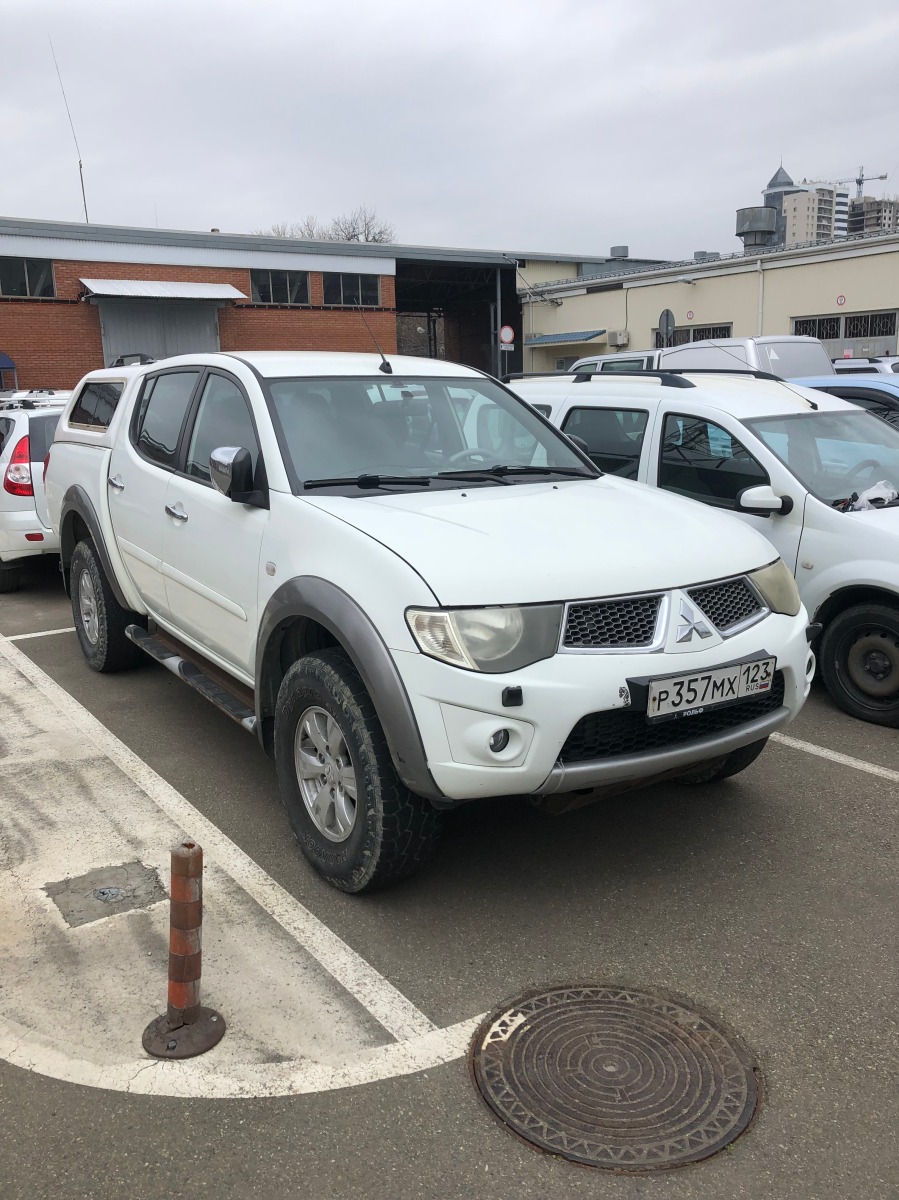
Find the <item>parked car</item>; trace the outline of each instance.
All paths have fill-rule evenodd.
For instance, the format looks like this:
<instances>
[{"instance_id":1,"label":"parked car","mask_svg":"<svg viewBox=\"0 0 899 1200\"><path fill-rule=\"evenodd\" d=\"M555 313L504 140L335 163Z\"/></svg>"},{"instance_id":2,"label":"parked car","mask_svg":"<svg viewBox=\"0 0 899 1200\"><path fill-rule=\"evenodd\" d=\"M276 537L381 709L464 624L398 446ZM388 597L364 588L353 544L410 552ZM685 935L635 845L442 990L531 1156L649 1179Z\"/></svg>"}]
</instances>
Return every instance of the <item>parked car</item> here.
<instances>
[{"instance_id":1,"label":"parked car","mask_svg":"<svg viewBox=\"0 0 899 1200\"><path fill-rule=\"evenodd\" d=\"M755 337L729 338L696 341L661 349L584 357L574 363L571 370L577 373L619 373L666 368L682 370L711 370L743 367L768 372L783 378L791 378L802 375L832 374L834 369L823 343L815 338L791 335L767 335Z\"/></svg>"},{"instance_id":2,"label":"parked car","mask_svg":"<svg viewBox=\"0 0 899 1200\"><path fill-rule=\"evenodd\" d=\"M899 373L899 356L876 356L874 357L863 357L841 358L832 360L835 371L839 374L863 374L867 375L876 374L894 374Z\"/></svg>"},{"instance_id":3,"label":"parked car","mask_svg":"<svg viewBox=\"0 0 899 1200\"><path fill-rule=\"evenodd\" d=\"M23 565L31 558L44 554L58 554L59 546L56 536L50 526L43 483L44 460L65 402L71 393L19 392L0 401L0 594L16 591L21 585Z\"/></svg>"},{"instance_id":4,"label":"parked car","mask_svg":"<svg viewBox=\"0 0 899 1200\"><path fill-rule=\"evenodd\" d=\"M823 376L799 379L794 382L802 386L824 391L863 408L899 428L899 376L886 376L882 374L873 375L854 376L850 379L831 376Z\"/></svg>"},{"instance_id":5,"label":"parked car","mask_svg":"<svg viewBox=\"0 0 899 1200\"><path fill-rule=\"evenodd\" d=\"M899 728L899 505L854 512L847 504L852 496L885 479L899 489L899 430L846 402L823 392L745 374L653 376L544 377L518 381L512 385L529 403L549 409L551 421L585 441L591 458L602 469L735 514L766 534L795 574L804 604L822 631L815 644L824 681L836 702L849 714L872 722Z\"/></svg>"},{"instance_id":6,"label":"parked car","mask_svg":"<svg viewBox=\"0 0 899 1200\"><path fill-rule=\"evenodd\" d=\"M603 474L553 426L497 382L469 368L429 359L317 353L193 354L120 372L100 371L87 375L59 423L46 482L80 644L89 666L100 673L129 666L146 651L256 735L275 760L284 802L300 845L314 867L341 890L360 892L412 872L425 858L436 836L439 810L491 795L524 795L569 808L584 801L583 790L627 787L677 775L697 783L734 775L755 760L770 733L788 724L804 702L815 663L807 643L807 620L791 573L759 531L734 526L730 518ZM116 389L116 403L91 427L76 420L85 395L98 388Z\"/></svg>"}]
</instances>

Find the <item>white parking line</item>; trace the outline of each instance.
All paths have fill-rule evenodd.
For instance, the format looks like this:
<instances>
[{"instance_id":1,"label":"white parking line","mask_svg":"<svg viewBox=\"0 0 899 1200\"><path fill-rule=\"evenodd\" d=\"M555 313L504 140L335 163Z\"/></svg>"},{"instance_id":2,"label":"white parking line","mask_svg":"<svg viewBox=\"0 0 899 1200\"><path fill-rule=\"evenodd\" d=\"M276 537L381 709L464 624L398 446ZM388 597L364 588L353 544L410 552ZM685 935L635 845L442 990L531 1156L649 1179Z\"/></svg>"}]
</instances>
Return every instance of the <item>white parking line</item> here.
<instances>
[{"instance_id":1,"label":"white parking line","mask_svg":"<svg viewBox=\"0 0 899 1200\"><path fill-rule=\"evenodd\" d=\"M66 627L57 629L7 636L6 640L12 642L68 633L75 632L75 627Z\"/></svg>"},{"instance_id":2,"label":"white parking line","mask_svg":"<svg viewBox=\"0 0 899 1200\"><path fill-rule=\"evenodd\" d=\"M213 859L335 978L398 1041L435 1030L434 1024L385 978L267 874L252 859L148 765L141 760L84 707L19 650L0 635L0 652L48 698L57 710L82 731L106 757L116 764L175 824L199 841L208 857Z\"/></svg>"},{"instance_id":3,"label":"white parking line","mask_svg":"<svg viewBox=\"0 0 899 1200\"><path fill-rule=\"evenodd\" d=\"M834 762L867 773L895 782L899 782L899 771L887 768L804 741L782 734L774 733L771 739L787 746Z\"/></svg>"}]
</instances>

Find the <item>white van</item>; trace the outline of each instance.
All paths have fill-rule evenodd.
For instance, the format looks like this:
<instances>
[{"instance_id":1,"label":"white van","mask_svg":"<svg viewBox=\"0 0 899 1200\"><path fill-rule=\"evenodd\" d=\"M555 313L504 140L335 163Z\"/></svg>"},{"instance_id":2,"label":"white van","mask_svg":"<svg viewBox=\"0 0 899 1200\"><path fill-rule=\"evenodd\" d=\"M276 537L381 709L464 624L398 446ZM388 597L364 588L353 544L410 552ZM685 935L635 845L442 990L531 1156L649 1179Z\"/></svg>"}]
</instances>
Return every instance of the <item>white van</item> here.
<instances>
[{"instance_id":1,"label":"white van","mask_svg":"<svg viewBox=\"0 0 899 1200\"><path fill-rule=\"evenodd\" d=\"M586 357L574 363L571 370L576 373L631 372L664 367L668 369L711 370L745 367L770 373L782 378L788 378L835 373L833 364L822 342L816 338L788 335L778 335L697 341L663 349Z\"/></svg>"}]
</instances>

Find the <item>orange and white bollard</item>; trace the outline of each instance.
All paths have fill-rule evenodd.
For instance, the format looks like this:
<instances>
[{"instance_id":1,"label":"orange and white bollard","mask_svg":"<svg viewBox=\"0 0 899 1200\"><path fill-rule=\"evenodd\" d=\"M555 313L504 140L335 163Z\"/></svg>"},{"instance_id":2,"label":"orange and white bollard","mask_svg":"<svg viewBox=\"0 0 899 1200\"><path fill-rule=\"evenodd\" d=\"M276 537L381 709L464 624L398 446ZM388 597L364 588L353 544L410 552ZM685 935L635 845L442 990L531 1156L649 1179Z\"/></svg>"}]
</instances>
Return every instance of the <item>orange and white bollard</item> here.
<instances>
[{"instance_id":1,"label":"orange and white bollard","mask_svg":"<svg viewBox=\"0 0 899 1200\"><path fill-rule=\"evenodd\" d=\"M158 1058L177 1059L195 1056L213 1048L225 1034L225 1021L217 1011L200 1006L203 850L194 841L185 841L171 851L171 897L167 1011L149 1024L143 1032L142 1043L146 1052Z\"/></svg>"}]
</instances>

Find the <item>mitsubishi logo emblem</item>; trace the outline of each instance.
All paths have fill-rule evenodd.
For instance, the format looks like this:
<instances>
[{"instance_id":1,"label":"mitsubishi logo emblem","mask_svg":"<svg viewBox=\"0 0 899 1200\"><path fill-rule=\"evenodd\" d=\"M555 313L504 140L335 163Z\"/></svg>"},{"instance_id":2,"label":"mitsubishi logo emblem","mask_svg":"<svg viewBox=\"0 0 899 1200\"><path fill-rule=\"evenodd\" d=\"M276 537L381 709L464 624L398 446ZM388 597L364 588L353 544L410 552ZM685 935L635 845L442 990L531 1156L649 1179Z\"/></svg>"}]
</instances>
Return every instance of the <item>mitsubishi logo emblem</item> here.
<instances>
[{"instance_id":1,"label":"mitsubishi logo emblem","mask_svg":"<svg viewBox=\"0 0 899 1200\"><path fill-rule=\"evenodd\" d=\"M702 639L712 636L712 631L709 626L685 599L681 599L679 609L680 617L676 631L676 643L683 643L691 641L695 632Z\"/></svg>"}]
</instances>

